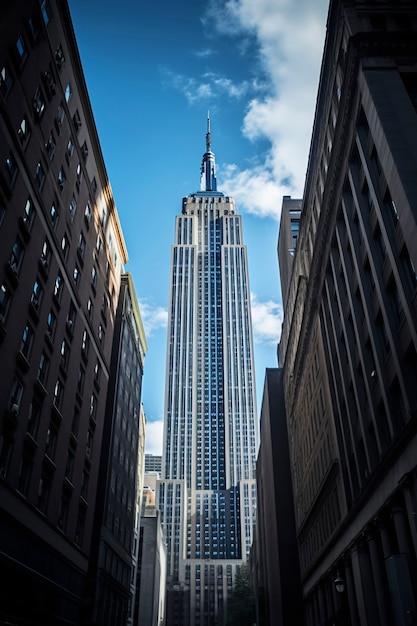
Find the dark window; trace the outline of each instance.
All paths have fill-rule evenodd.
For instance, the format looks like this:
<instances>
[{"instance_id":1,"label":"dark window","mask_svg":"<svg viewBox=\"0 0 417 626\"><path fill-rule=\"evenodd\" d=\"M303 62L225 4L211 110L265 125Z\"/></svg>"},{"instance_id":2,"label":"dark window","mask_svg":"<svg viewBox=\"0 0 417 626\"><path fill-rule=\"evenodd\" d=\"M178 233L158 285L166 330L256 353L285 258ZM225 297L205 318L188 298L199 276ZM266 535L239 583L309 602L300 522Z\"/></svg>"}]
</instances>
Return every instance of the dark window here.
<instances>
[{"instance_id":1,"label":"dark window","mask_svg":"<svg viewBox=\"0 0 417 626\"><path fill-rule=\"evenodd\" d=\"M26 60L28 55L27 46L24 38L22 34L20 34L16 42L16 50L18 55L19 63L22 66Z\"/></svg>"},{"instance_id":2,"label":"dark window","mask_svg":"<svg viewBox=\"0 0 417 626\"><path fill-rule=\"evenodd\" d=\"M30 355L33 343L34 333L32 328L28 322L24 329L22 337L20 348L21 353L24 355L27 360L29 360Z\"/></svg>"},{"instance_id":3,"label":"dark window","mask_svg":"<svg viewBox=\"0 0 417 626\"><path fill-rule=\"evenodd\" d=\"M0 287L0 322L4 322L6 320L10 305L11 299L11 294L7 286L3 283Z\"/></svg>"},{"instance_id":4,"label":"dark window","mask_svg":"<svg viewBox=\"0 0 417 626\"><path fill-rule=\"evenodd\" d=\"M17 163L12 152L10 152L5 161L5 165L3 169L4 177L9 188L11 189L15 181L17 175L18 169Z\"/></svg>"},{"instance_id":5,"label":"dark window","mask_svg":"<svg viewBox=\"0 0 417 626\"><path fill-rule=\"evenodd\" d=\"M7 64L1 68L0 73L0 92L4 98L6 97L13 83L13 79Z\"/></svg>"},{"instance_id":6,"label":"dark window","mask_svg":"<svg viewBox=\"0 0 417 626\"><path fill-rule=\"evenodd\" d=\"M45 179L45 172L43 167L40 161L37 164L35 172L35 179L39 190L41 190L43 186Z\"/></svg>"},{"instance_id":7,"label":"dark window","mask_svg":"<svg viewBox=\"0 0 417 626\"><path fill-rule=\"evenodd\" d=\"M42 353L39 364L37 375L37 377L44 387L45 385L46 387L47 378L49 370L49 359L46 353L42 351Z\"/></svg>"},{"instance_id":8,"label":"dark window","mask_svg":"<svg viewBox=\"0 0 417 626\"><path fill-rule=\"evenodd\" d=\"M46 151L48 155L50 162L53 158L55 153L56 144L55 137L53 131L51 131L48 139L45 145Z\"/></svg>"},{"instance_id":9,"label":"dark window","mask_svg":"<svg viewBox=\"0 0 417 626\"><path fill-rule=\"evenodd\" d=\"M61 71L62 68L65 62L65 58L61 45L59 45L55 52L55 62L59 71Z\"/></svg>"},{"instance_id":10,"label":"dark window","mask_svg":"<svg viewBox=\"0 0 417 626\"><path fill-rule=\"evenodd\" d=\"M51 18L51 12L48 0L41 0L40 4L41 8L41 11L42 15L45 25L49 25L48 24Z\"/></svg>"},{"instance_id":11,"label":"dark window","mask_svg":"<svg viewBox=\"0 0 417 626\"><path fill-rule=\"evenodd\" d=\"M22 148L25 148L28 142L28 141L30 134L30 126L26 117L25 115L22 119L17 131L20 143Z\"/></svg>"},{"instance_id":12,"label":"dark window","mask_svg":"<svg viewBox=\"0 0 417 626\"><path fill-rule=\"evenodd\" d=\"M74 114L72 119L73 119L74 126L77 133L80 129L82 125L82 123L80 115L78 109L77 109Z\"/></svg>"},{"instance_id":13,"label":"dark window","mask_svg":"<svg viewBox=\"0 0 417 626\"><path fill-rule=\"evenodd\" d=\"M66 182L66 176L63 168L62 166L58 174L58 185L61 192L62 192L65 186Z\"/></svg>"},{"instance_id":14,"label":"dark window","mask_svg":"<svg viewBox=\"0 0 417 626\"><path fill-rule=\"evenodd\" d=\"M45 109L45 100L42 91L40 87L38 87L33 98L32 102L34 111L36 116L38 120L41 119Z\"/></svg>"}]
</instances>

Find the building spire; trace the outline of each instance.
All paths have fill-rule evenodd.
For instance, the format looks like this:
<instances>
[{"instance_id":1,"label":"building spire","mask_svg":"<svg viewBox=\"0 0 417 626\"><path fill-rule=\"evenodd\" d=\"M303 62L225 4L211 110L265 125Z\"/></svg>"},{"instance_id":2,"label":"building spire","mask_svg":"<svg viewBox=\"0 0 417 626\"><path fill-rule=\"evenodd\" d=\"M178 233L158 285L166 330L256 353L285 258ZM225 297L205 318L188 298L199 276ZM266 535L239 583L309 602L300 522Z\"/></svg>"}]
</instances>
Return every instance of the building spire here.
<instances>
[{"instance_id":1,"label":"building spire","mask_svg":"<svg viewBox=\"0 0 417 626\"><path fill-rule=\"evenodd\" d=\"M203 156L201 170L201 178L200 187L201 191L210 191L217 192L216 171L215 155L211 150L210 115L208 111L207 123L206 144L206 151Z\"/></svg>"}]
</instances>

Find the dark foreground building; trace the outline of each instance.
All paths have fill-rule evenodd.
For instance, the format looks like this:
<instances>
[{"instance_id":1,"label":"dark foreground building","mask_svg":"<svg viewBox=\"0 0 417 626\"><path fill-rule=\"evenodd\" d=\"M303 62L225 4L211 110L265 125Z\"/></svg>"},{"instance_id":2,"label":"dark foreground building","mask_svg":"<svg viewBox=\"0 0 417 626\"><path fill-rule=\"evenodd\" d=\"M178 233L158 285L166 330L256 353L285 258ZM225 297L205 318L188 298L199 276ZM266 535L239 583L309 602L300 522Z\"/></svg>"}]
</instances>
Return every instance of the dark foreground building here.
<instances>
[{"instance_id":1,"label":"dark foreground building","mask_svg":"<svg viewBox=\"0 0 417 626\"><path fill-rule=\"evenodd\" d=\"M416 603L417 403L417 8L415 2L362 2L331 0L326 40L300 225L291 280L285 302L285 316L279 352L283 375L294 492L295 512L306 624L398 625L417 623Z\"/></svg>"},{"instance_id":2,"label":"dark foreground building","mask_svg":"<svg viewBox=\"0 0 417 626\"><path fill-rule=\"evenodd\" d=\"M103 442L110 441L108 431L113 412L105 411L109 388L114 389L112 357L114 330L122 276L127 253L95 126L67 4L64 0L2 2L0 14L0 450L0 619L9 624L80 624L88 618L92 595L86 595L86 578L95 543L100 535L93 533L97 495L112 477L99 474ZM134 485L123 475L121 485L126 510L111 527L120 554L110 562L113 579L127 575L121 563L129 551L125 526L132 503ZM138 385L133 398L138 414L142 365L131 371L130 389ZM111 623L126 623L123 611ZM128 405L128 420L134 419L134 411ZM113 529L122 517L117 535ZM116 607L124 606L116 599Z\"/></svg>"},{"instance_id":3,"label":"dark foreground building","mask_svg":"<svg viewBox=\"0 0 417 626\"><path fill-rule=\"evenodd\" d=\"M279 626L300 626L303 621L302 601L300 586L300 573L298 564L292 489L285 408L283 389L283 370L268 368L266 372L262 402L260 428L260 446L257 464L257 478L258 512L256 528L256 567L251 568L256 571L254 587L257 591L256 606L256 623L260 626L270 625Z\"/></svg>"}]
</instances>

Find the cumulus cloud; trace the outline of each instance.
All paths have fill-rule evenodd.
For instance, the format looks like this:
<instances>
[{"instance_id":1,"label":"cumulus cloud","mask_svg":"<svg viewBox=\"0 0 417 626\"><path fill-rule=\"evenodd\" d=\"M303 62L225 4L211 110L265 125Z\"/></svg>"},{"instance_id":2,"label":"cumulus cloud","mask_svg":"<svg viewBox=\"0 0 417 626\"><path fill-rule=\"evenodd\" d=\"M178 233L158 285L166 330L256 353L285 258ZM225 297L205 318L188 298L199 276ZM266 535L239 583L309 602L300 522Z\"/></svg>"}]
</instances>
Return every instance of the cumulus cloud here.
<instances>
[{"instance_id":1,"label":"cumulus cloud","mask_svg":"<svg viewBox=\"0 0 417 626\"><path fill-rule=\"evenodd\" d=\"M256 40L259 52L256 62L260 64L260 71L269 78L269 93L251 99L248 103L242 126L242 132L251 141L266 139L270 144L270 149L264 156L263 163L250 170L239 171L235 168L230 170L234 175L234 179L246 185L242 190L242 197L248 193L244 207L248 211L261 216L279 216L279 210L270 208L280 198L279 205L283 195L302 195L312 128L319 73L325 31L326 11L329 0L300 0L296 3L285 0L227 0L212 0L205 17L219 33L240 39L246 36ZM261 201L251 191L265 180L268 184ZM233 180L228 178L227 183L233 184ZM249 181L253 175L256 181Z\"/></svg>"},{"instance_id":2,"label":"cumulus cloud","mask_svg":"<svg viewBox=\"0 0 417 626\"><path fill-rule=\"evenodd\" d=\"M162 307L155 305L147 299L144 299L139 301L139 306L145 333L149 338L155 331L162 328L166 328L168 319L168 311Z\"/></svg>"},{"instance_id":3,"label":"cumulus cloud","mask_svg":"<svg viewBox=\"0 0 417 626\"><path fill-rule=\"evenodd\" d=\"M276 345L279 340L281 332L281 327L283 319L283 309L280 303L270 300L263 302L259 301L255 293L251 293L251 300L252 322L254 340L255 344L258 343Z\"/></svg>"},{"instance_id":4,"label":"cumulus cloud","mask_svg":"<svg viewBox=\"0 0 417 626\"><path fill-rule=\"evenodd\" d=\"M148 454L158 455L162 455L163 443L163 419L154 421L150 422L147 422L146 426L145 439L145 452Z\"/></svg>"},{"instance_id":5,"label":"cumulus cloud","mask_svg":"<svg viewBox=\"0 0 417 626\"><path fill-rule=\"evenodd\" d=\"M251 90L257 91L262 87L257 80L235 82L229 78L214 72L206 72L197 78L187 76L175 73L167 69L163 71L166 82L170 85L182 93L190 104L194 104L200 101L207 101L208 99L222 97L226 96L232 99L240 99L246 95Z\"/></svg>"}]
</instances>

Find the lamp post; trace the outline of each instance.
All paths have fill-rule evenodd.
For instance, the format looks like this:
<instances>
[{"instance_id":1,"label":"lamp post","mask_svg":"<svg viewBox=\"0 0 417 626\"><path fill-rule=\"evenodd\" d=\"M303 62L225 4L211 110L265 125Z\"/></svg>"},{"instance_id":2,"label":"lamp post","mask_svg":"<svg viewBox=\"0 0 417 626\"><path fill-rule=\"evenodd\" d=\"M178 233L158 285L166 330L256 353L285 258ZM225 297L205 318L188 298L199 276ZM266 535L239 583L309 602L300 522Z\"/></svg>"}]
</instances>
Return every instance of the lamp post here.
<instances>
[{"instance_id":1,"label":"lamp post","mask_svg":"<svg viewBox=\"0 0 417 626\"><path fill-rule=\"evenodd\" d=\"M337 592L340 599L339 608L340 606L340 619L338 619L338 624L339 622L342 626L346 626L351 623L348 617L348 611L346 610L347 606L346 602L345 585L345 580L343 579L338 571L336 577L333 582L335 586Z\"/></svg>"}]
</instances>

